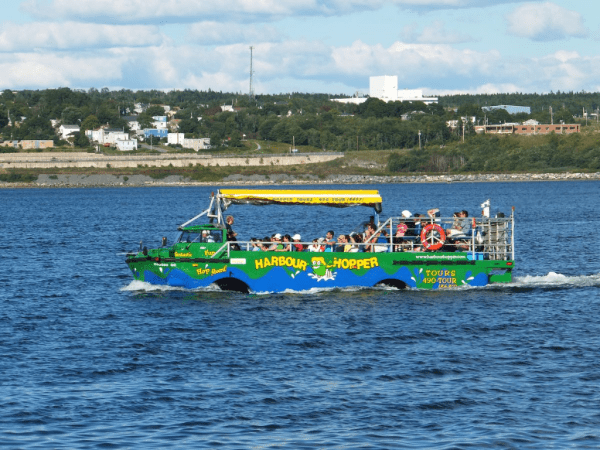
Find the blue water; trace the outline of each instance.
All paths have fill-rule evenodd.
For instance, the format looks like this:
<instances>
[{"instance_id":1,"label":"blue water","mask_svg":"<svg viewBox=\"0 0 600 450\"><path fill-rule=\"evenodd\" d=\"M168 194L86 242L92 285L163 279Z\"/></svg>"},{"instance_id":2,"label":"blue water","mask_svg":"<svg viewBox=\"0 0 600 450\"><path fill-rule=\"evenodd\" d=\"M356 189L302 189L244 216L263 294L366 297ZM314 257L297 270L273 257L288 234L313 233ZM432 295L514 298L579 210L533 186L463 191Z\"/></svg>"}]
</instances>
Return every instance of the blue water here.
<instances>
[{"instance_id":1,"label":"blue water","mask_svg":"<svg viewBox=\"0 0 600 450\"><path fill-rule=\"evenodd\" d=\"M3 273L0 282L0 448L332 448L599 448L600 442L600 263L597 234L600 229L600 182L541 182L537 183L435 184L364 186L381 190L384 200L384 215L440 207L445 215L464 208L478 215L480 203L490 197L494 213L516 207L516 277L512 285L433 292L374 289L259 295L157 288L133 281L122 254L140 245L157 246L163 234L171 240L174 228L206 207L211 188L46 189L0 190ZM231 207L240 239L280 232L301 233L304 238L322 237L329 228L342 233L370 215L369 209L331 209Z\"/></svg>"}]
</instances>

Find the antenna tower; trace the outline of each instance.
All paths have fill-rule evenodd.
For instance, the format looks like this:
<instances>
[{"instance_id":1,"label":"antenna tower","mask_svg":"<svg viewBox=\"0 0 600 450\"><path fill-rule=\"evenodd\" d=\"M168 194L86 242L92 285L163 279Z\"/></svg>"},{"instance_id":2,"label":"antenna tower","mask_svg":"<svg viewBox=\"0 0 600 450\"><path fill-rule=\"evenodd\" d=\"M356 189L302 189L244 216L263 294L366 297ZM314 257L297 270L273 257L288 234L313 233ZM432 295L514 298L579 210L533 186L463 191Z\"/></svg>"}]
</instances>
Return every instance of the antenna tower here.
<instances>
[{"instance_id":1,"label":"antenna tower","mask_svg":"<svg viewBox=\"0 0 600 450\"><path fill-rule=\"evenodd\" d=\"M252 84L253 74L253 68L252 63L253 51L254 47L250 45L249 50L250 48L250 64L249 93L249 98L252 99L254 98L254 93Z\"/></svg>"}]
</instances>

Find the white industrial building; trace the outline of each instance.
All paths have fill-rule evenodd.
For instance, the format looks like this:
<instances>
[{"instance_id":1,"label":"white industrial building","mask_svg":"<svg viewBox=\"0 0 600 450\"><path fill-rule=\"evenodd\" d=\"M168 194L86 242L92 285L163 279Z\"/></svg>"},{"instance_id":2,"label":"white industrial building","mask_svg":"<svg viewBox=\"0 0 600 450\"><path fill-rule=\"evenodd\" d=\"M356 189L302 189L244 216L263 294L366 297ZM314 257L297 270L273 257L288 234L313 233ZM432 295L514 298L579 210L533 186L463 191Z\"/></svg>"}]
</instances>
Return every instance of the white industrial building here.
<instances>
[{"instance_id":1,"label":"white industrial building","mask_svg":"<svg viewBox=\"0 0 600 450\"><path fill-rule=\"evenodd\" d=\"M185 134L183 133L168 133L167 139L167 143L172 145L176 145L178 144L183 146L183 143L185 138Z\"/></svg>"},{"instance_id":2,"label":"white industrial building","mask_svg":"<svg viewBox=\"0 0 600 450\"><path fill-rule=\"evenodd\" d=\"M370 87L369 98L376 98L388 102L397 101L420 102L427 104L438 103L438 97L424 97L421 89L408 89L398 90L398 76L376 76L370 78ZM332 99L332 101L343 103L359 104L365 102L368 98L366 97L353 97L351 98L344 98Z\"/></svg>"}]
</instances>

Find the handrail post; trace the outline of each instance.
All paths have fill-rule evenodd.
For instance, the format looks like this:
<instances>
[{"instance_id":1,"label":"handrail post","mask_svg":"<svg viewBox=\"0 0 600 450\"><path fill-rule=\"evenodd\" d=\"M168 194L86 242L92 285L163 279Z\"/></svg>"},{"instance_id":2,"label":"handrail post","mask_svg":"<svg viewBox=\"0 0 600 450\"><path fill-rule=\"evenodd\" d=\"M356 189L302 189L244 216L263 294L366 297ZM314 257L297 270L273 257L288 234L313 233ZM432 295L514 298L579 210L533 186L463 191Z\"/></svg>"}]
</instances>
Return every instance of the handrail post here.
<instances>
[{"instance_id":1,"label":"handrail post","mask_svg":"<svg viewBox=\"0 0 600 450\"><path fill-rule=\"evenodd\" d=\"M514 237L514 233L515 223L514 216L515 208L513 205L512 209L511 218L511 242L512 258L513 262L515 259L515 254Z\"/></svg>"}]
</instances>

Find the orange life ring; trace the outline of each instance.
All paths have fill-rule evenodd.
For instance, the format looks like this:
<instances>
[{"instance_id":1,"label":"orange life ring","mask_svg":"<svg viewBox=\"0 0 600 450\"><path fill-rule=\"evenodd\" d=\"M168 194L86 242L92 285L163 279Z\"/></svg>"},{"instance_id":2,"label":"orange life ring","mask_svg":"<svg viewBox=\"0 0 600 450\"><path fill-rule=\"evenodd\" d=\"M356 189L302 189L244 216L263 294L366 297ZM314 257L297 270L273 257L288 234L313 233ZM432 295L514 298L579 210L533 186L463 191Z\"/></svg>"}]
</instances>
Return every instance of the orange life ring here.
<instances>
[{"instance_id":1,"label":"orange life ring","mask_svg":"<svg viewBox=\"0 0 600 450\"><path fill-rule=\"evenodd\" d=\"M446 235L444 229L440 226L436 224L427 224L422 230L420 236L421 242L424 249L432 251L440 249L444 244L446 239Z\"/></svg>"}]
</instances>

